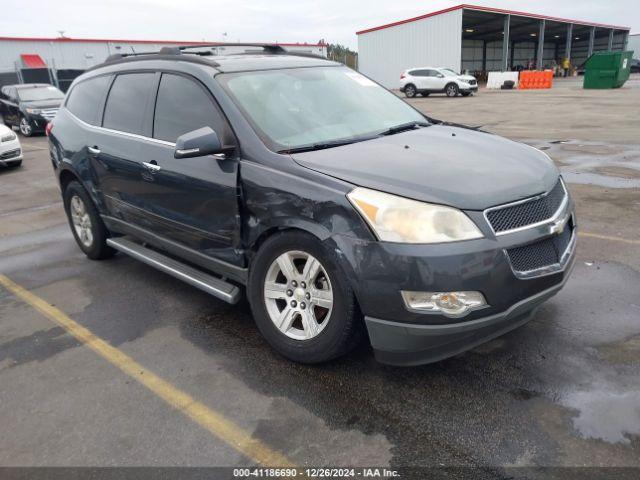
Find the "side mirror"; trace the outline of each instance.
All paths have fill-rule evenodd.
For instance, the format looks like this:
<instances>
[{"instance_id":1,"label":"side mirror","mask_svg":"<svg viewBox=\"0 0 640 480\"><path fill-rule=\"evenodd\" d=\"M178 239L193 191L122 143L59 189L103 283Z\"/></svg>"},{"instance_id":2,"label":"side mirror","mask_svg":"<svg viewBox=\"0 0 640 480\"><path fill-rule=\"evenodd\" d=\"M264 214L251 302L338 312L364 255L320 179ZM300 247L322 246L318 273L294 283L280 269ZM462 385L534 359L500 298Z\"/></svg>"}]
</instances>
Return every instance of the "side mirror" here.
<instances>
[{"instance_id":1,"label":"side mirror","mask_svg":"<svg viewBox=\"0 0 640 480\"><path fill-rule=\"evenodd\" d=\"M189 158L202 156L212 154L222 153L229 150L223 147L217 134L214 130L207 126L184 134L177 139L173 157L177 159L184 158Z\"/></svg>"}]
</instances>

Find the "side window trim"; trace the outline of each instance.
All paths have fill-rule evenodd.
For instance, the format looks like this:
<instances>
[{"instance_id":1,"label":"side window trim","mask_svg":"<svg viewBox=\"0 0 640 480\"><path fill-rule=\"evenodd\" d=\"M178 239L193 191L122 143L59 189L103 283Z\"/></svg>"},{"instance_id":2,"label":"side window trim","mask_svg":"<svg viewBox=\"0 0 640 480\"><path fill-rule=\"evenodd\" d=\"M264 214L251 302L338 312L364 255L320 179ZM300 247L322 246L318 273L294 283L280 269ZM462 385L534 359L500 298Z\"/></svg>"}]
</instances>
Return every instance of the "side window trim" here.
<instances>
[{"instance_id":1,"label":"side window trim","mask_svg":"<svg viewBox=\"0 0 640 480\"><path fill-rule=\"evenodd\" d=\"M107 95L113 82L114 76L112 73L107 73L102 75L98 75L84 79L73 85L73 87L66 93L63 105L69 112L73 116L93 127L99 127L102 125L102 121ZM84 121L68 108L68 104L72 95L79 85L103 77L110 77L107 86L104 90L98 106L95 125Z\"/></svg>"},{"instance_id":2,"label":"side window trim","mask_svg":"<svg viewBox=\"0 0 640 480\"><path fill-rule=\"evenodd\" d=\"M116 75L109 73L109 79L107 87L104 92L102 96L98 111L98 115L96 119L96 123L100 126L102 125L106 103L107 98L108 94L112 86Z\"/></svg>"},{"instance_id":3,"label":"side window trim","mask_svg":"<svg viewBox=\"0 0 640 480\"><path fill-rule=\"evenodd\" d=\"M159 72L152 70L133 70L129 71L114 72L111 79L105 94L100 117L99 127L111 131L127 135L130 135L147 138L152 138L150 129L150 122L152 125L153 119L149 120L149 116L150 104L155 98L154 88L157 88L157 83L149 89L144 109L142 127L142 133L140 134L104 127L104 118L106 111L106 106L109 96L117 78L120 76L140 74L141 73L154 74L154 82L158 82L158 78Z\"/></svg>"},{"instance_id":4,"label":"side window trim","mask_svg":"<svg viewBox=\"0 0 640 480\"><path fill-rule=\"evenodd\" d=\"M153 133L155 110L157 99L157 94L158 92L162 74L160 71L155 71L153 82L154 82L150 89L146 103L142 129L142 135L149 138L153 138Z\"/></svg>"},{"instance_id":5,"label":"side window trim","mask_svg":"<svg viewBox=\"0 0 640 480\"><path fill-rule=\"evenodd\" d=\"M224 125L233 138L235 144L238 144L237 138L233 129L224 112L218 103L216 98L206 86L200 80L193 76L183 72L168 70L162 70L157 72L160 75L157 82L153 102L153 108L151 121L152 127L150 138L158 141L167 142L169 141L155 138L155 116L158 99L158 94L160 89L161 77L165 75L173 75L182 77L193 83L204 92L209 99L212 107L216 112ZM217 132L220 136L223 132ZM176 142L169 142L174 144Z\"/></svg>"}]
</instances>

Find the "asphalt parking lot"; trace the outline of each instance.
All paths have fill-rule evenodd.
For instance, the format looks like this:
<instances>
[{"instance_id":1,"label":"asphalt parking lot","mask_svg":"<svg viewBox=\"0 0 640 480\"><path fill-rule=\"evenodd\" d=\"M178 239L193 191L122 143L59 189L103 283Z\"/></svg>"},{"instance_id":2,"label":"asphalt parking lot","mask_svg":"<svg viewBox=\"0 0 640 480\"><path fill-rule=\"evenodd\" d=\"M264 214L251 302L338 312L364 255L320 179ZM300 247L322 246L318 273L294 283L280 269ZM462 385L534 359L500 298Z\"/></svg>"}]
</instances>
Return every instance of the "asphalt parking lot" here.
<instances>
[{"instance_id":1,"label":"asphalt parking lot","mask_svg":"<svg viewBox=\"0 0 640 480\"><path fill-rule=\"evenodd\" d=\"M410 102L435 118L478 126L545 150L560 166L576 202L580 234L576 268L565 289L541 308L533 322L472 351L432 365L403 369L379 365L366 346L337 361L314 367L293 364L274 353L260 337L245 301L235 308L123 255L101 262L90 261L78 250L69 231L50 163L46 138L23 139L25 158L22 168L0 171L0 274L0 396L0 466L224 466L286 461L299 466L640 466L640 109L640 80L635 75L622 90L585 92L574 80L557 82L552 91L481 92L472 98L420 97Z\"/></svg>"}]
</instances>

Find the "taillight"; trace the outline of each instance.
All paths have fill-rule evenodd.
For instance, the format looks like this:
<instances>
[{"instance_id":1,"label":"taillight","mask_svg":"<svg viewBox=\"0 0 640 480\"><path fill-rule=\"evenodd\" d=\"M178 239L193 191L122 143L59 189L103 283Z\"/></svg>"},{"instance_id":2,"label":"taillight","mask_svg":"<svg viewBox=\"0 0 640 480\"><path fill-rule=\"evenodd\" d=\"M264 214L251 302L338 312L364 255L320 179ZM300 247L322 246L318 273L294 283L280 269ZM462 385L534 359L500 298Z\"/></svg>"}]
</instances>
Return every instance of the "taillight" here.
<instances>
[{"instance_id":1,"label":"taillight","mask_svg":"<svg viewBox=\"0 0 640 480\"><path fill-rule=\"evenodd\" d=\"M45 132L47 136L49 136L52 130L53 126L53 122L48 122L45 128Z\"/></svg>"},{"instance_id":2,"label":"taillight","mask_svg":"<svg viewBox=\"0 0 640 480\"><path fill-rule=\"evenodd\" d=\"M400 79L404 79L405 78L405 74L403 74L405 73L401 74Z\"/></svg>"}]
</instances>

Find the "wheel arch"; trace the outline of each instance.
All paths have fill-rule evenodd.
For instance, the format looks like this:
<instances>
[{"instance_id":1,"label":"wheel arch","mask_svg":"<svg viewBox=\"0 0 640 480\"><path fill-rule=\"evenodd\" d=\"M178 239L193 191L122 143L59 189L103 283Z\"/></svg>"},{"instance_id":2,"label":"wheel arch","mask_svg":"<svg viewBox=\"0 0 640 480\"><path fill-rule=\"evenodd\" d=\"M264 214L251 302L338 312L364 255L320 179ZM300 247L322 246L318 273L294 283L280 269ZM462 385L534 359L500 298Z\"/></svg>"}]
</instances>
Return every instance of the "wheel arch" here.
<instances>
[{"instance_id":1,"label":"wheel arch","mask_svg":"<svg viewBox=\"0 0 640 480\"><path fill-rule=\"evenodd\" d=\"M359 288L355 280L356 273L351 264L347 259L347 253L342 247L339 237L335 237L327 230L310 222L296 222L296 224L283 224L266 229L257 236L247 248L247 253L248 269L250 270L260 248L269 238L282 233L294 233L298 232L305 233L312 236L336 254L339 260L337 265L345 275L348 282L355 293L356 303L361 312ZM251 287L247 282L247 288Z\"/></svg>"},{"instance_id":2,"label":"wheel arch","mask_svg":"<svg viewBox=\"0 0 640 480\"><path fill-rule=\"evenodd\" d=\"M450 81L445 85L444 90L446 92L448 88L452 85L455 86L458 91L459 91L460 88L456 81Z\"/></svg>"},{"instance_id":3,"label":"wheel arch","mask_svg":"<svg viewBox=\"0 0 640 480\"><path fill-rule=\"evenodd\" d=\"M59 175L59 180L61 191L64 192L69 184L69 183L73 181L77 181L82 184L82 183L78 175L68 169L63 169Z\"/></svg>"},{"instance_id":4,"label":"wheel arch","mask_svg":"<svg viewBox=\"0 0 640 480\"><path fill-rule=\"evenodd\" d=\"M297 219L288 221L285 220L277 224L271 225L250 241L247 247L248 259L250 264L261 246L266 240L274 235L284 232L301 232L309 234L313 236L321 242L327 240L330 236L330 232L320 225Z\"/></svg>"}]
</instances>

